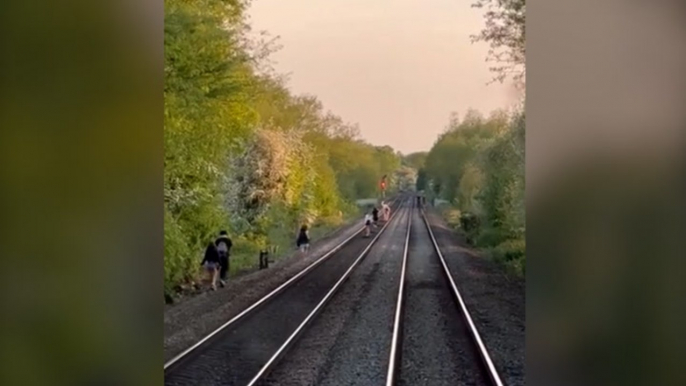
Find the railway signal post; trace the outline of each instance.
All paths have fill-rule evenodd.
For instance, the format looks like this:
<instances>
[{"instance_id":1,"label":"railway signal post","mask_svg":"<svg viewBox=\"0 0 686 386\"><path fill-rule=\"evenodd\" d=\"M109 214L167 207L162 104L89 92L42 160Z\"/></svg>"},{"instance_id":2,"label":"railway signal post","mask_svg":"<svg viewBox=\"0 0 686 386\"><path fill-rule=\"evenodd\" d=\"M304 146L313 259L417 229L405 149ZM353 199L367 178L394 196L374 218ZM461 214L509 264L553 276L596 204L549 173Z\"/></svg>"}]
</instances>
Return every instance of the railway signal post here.
<instances>
[{"instance_id":1,"label":"railway signal post","mask_svg":"<svg viewBox=\"0 0 686 386\"><path fill-rule=\"evenodd\" d=\"M385 198L386 182L386 175L384 175L381 179L380 184L380 188L382 196L382 198L386 199Z\"/></svg>"}]
</instances>

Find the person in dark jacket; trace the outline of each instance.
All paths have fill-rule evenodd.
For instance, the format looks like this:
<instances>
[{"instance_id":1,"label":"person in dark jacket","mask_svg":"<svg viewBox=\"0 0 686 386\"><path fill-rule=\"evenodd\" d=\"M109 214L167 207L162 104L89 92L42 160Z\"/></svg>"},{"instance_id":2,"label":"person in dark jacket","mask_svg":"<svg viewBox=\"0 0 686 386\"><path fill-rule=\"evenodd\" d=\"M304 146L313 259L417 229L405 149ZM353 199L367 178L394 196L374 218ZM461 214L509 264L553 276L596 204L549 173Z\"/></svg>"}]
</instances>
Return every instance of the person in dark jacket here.
<instances>
[{"instance_id":1,"label":"person in dark jacket","mask_svg":"<svg viewBox=\"0 0 686 386\"><path fill-rule=\"evenodd\" d=\"M205 253L204 258L201 263L201 266L203 266L208 274L208 278L211 284L211 289L216 291L216 283L217 277L219 273L220 267L220 263L219 254L214 242L210 242L207 247Z\"/></svg>"},{"instance_id":2,"label":"person in dark jacket","mask_svg":"<svg viewBox=\"0 0 686 386\"><path fill-rule=\"evenodd\" d=\"M379 211L377 207L375 206L374 205L372 212L373 222L373 224L376 228L379 218Z\"/></svg>"},{"instance_id":3,"label":"person in dark jacket","mask_svg":"<svg viewBox=\"0 0 686 386\"><path fill-rule=\"evenodd\" d=\"M229 267L229 263L230 251L232 247L232 242L228 235L226 231L221 231L219 238L215 242L216 247L219 254L219 261L221 266L220 273L220 284L223 288L227 278Z\"/></svg>"},{"instance_id":4,"label":"person in dark jacket","mask_svg":"<svg viewBox=\"0 0 686 386\"><path fill-rule=\"evenodd\" d=\"M299 248L301 252L305 254L309 251L309 247L310 239L308 231L308 226L304 224L304 225L301 226L296 242L297 247Z\"/></svg>"}]
</instances>

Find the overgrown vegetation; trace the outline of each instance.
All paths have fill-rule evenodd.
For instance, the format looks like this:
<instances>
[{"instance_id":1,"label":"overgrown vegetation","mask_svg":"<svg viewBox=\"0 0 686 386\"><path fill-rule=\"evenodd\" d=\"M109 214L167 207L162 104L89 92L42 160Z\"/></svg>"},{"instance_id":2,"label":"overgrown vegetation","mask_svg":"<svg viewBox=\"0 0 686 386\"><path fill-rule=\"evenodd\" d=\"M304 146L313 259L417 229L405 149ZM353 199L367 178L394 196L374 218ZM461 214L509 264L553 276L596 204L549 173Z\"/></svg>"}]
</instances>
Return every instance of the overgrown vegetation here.
<instances>
[{"instance_id":1,"label":"overgrown vegetation","mask_svg":"<svg viewBox=\"0 0 686 386\"><path fill-rule=\"evenodd\" d=\"M401 168L401 157L391 147L375 147L361 140L357 127L326 111L315 97L307 95L293 95L280 77L270 70L267 58L274 46L251 37L245 14L249 2L240 0L165 0L165 137L164 184L165 292L170 293L178 285L197 279L201 257L205 245L214 238L220 229L228 230L234 242L232 272L256 263L258 251L271 245L283 251L291 249L297 229L301 223L309 223L315 236L340 224L356 212L355 198L377 197L379 176L388 175L389 188L397 186L400 180L405 187L413 171Z\"/></svg>"},{"instance_id":2,"label":"overgrown vegetation","mask_svg":"<svg viewBox=\"0 0 686 386\"><path fill-rule=\"evenodd\" d=\"M449 224L461 228L470 243L488 250L493 258L509 267L516 273L521 275L525 273L525 228L524 183L525 126L524 103L513 114L498 110L486 118L472 109L461 121L455 114L451 118L446 131L434 144L417 176L417 189L426 191L431 198L448 201L443 214ZM487 60L495 64L491 67L496 81L512 80L522 91L525 86L525 0L476 0L472 7L485 9L484 17L485 23L484 28L472 37L473 42L487 42L490 48Z\"/></svg>"},{"instance_id":3,"label":"overgrown vegetation","mask_svg":"<svg viewBox=\"0 0 686 386\"><path fill-rule=\"evenodd\" d=\"M475 111L470 111L462 121L453 115L446 131L436 142L429 153L424 168L419 172L425 177L417 182L424 185L432 197L446 200L451 204L443 210L448 222L462 229L468 241L477 246L487 248L495 259L506 264L519 274L525 273L524 153L525 121L522 113L508 114L499 110L486 119Z\"/></svg>"}]
</instances>

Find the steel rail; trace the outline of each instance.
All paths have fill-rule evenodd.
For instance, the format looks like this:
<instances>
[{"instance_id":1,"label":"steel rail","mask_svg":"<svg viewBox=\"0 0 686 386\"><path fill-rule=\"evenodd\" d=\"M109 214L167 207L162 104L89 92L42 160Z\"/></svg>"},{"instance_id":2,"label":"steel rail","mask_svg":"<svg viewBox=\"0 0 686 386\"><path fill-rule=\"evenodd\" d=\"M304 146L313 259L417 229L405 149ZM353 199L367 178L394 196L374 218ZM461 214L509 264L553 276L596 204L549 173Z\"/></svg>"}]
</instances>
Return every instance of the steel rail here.
<instances>
[{"instance_id":1,"label":"steel rail","mask_svg":"<svg viewBox=\"0 0 686 386\"><path fill-rule=\"evenodd\" d=\"M361 228L332 249L285 282L219 327L214 330L194 344L180 353L164 364L164 370L165 372L178 362L183 359L198 348L207 342L221 331L234 324L283 291L295 283L346 245L353 239L363 232L364 228ZM388 225L394 214L393 212L390 220L385 224L383 229ZM402 199L397 198L393 201L392 205Z\"/></svg>"},{"instance_id":2,"label":"steel rail","mask_svg":"<svg viewBox=\"0 0 686 386\"><path fill-rule=\"evenodd\" d=\"M255 386L273 367L282 357L286 351L296 340L306 327L331 299L357 266L363 260L379 238L390 224L402 207L403 200L397 211L394 211L389 219L380 230L365 249L361 253L329 291L280 347L249 383L248 386Z\"/></svg>"},{"instance_id":3,"label":"steel rail","mask_svg":"<svg viewBox=\"0 0 686 386\"><path fill-rule=\"evenodd\" d=\"M428 231L434 248L439 258L451 287L452 293L456 299L460 307L463 316L469 326L470 335L476 344L479 354L486 368L489 377L493 384L497 386L502 386L504 385L489 354L473 321L454 280L451 272L447 265L444 257L441 252L428 220L423 210L420 208L420 213Z\"/></svg>"},{"instance_id":4,"label":"steel rail","mask_svg":"<svg viewBox=\"0 0 686 386\"><path fill-rule=\"evenodd\" d=\"M394 322L388 370L387 375L386 386L395 386L397 370L397 365L400 361L400 352L399 348L402 340L402 325L404 309L404 303L405 281L409 248L409 243L411 231L411 227L414 208L414 199L411 199L412 204L409 210L408 218L408 222L404 247L400 277L400 281L396 306L396 310Z\"/></svg>"}]
</instances>

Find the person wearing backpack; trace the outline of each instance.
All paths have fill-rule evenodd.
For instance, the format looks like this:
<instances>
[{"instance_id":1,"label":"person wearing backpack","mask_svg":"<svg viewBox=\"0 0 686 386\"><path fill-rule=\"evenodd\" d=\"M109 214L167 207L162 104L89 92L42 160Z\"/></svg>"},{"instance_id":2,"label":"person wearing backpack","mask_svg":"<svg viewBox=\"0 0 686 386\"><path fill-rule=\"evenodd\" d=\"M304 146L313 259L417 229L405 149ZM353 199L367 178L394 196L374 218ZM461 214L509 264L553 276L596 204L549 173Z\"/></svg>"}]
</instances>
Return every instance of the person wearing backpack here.
<instances>
[{"instance_id":1,"label":"person wearing backpack","mask_svg":"<svg viewBox=\"0 0 686 386\"><path fill-rule=\"evenodd\" d=\"M232 242L228 235L226 231L221 231L219 237L215 242L219 257L219 262L221 266L220 275L220 284L223 288L227 279L229 267L229 263L230 251L232 247Z\"/></svg>"}]
</instances>

